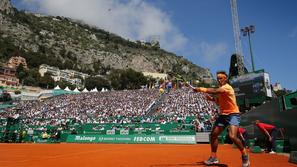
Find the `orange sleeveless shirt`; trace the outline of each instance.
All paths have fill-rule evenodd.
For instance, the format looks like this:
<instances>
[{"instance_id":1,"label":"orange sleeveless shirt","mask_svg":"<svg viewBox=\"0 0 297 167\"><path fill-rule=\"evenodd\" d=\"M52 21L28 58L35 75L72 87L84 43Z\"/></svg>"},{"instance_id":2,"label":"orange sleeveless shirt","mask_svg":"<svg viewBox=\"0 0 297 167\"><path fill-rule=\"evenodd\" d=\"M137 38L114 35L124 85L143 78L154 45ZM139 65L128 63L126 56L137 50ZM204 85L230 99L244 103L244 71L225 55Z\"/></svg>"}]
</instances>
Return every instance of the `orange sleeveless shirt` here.
<instances>
[{"instance_id":1,"label":"orange sleeveless shirt","mask_svg":"<svg viewBox=\"0 0 297 167\"><path fill-rule=\"evenodd\" d=\"M229 84L226 84L221 87L222 88L224 89L224 92L219 94L218 97L218 104L220 108L221 114L222 115L228 115L234 113L239 113L239 109L236 102L236 98L234 90Z\"/></svg>"}]
</instances>

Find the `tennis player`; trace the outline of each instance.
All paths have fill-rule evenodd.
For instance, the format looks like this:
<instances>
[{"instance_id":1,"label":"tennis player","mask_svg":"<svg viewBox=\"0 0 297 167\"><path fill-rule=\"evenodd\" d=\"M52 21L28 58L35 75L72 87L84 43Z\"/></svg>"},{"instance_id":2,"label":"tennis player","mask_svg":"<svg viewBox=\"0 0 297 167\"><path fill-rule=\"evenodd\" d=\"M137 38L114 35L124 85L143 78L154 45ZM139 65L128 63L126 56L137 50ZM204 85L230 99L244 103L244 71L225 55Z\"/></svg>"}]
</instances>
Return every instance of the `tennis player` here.
<instances>
[{"instance_id":1,"label":"tennis player","mask_svg":"<svg viewBox=\"0 0 297 167\"><path fill-rule=\"evenodd\" d=\"M210 143L211 147L211 154L208 160L203 162L207 165L219 164L219 160L217 157L218 141L218 137L225 128L229 126L229 130L228 134L230 138L240 151L242 156L242 167L249 167L250 165L249 156L245 148L240 140L237 136L238 129L240 121L240 114L239 109L236 102L236 98L234 90L231 85L228 84L228 77L225 71L218 71L217 74L217 80L219 84L219 88L192 87L194 91L207 93L206 94L207 99L216 102L220 109L220 114L215 123L211 133L211 139ZM213 94L217 96L215 97L211 96L208 94Z\"/></svg>"}]
</instances>

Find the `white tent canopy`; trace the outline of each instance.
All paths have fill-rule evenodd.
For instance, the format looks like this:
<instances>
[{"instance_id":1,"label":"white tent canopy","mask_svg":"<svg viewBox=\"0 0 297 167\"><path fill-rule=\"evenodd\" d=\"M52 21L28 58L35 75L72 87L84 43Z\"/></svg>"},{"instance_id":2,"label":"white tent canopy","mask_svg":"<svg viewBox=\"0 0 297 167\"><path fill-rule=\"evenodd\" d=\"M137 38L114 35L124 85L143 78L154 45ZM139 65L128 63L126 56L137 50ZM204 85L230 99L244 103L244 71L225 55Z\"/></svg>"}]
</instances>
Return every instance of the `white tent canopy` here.
<instances>
[{"instance_id":1,"label":"white tent canopy","mask_svg":"<svg viewBox=\"0 0 297 167\"><path fill-rule=\"evenodd\" d=\"M58 84L54 89L56 90L60 90L61 89Z\"/></svg>"},{"instance_id":2,"label":"white tent canopy","mask_svg":"<svg viewBox=\"0 0 297 167\"><path fill-rule=\"evenodd\" d=\"M67 91L71 91L68 86L63 90Z\"/></svg>"},{"instance_id":3,"label":"white tent canopy","mask_svg":"<svg viewBox=\"0 0 297 167\"><path fill-rule=\"evenodd\" d=\"M96 87L89 92L98 92L97 88Z\"/></svg>"},{"instance_id":4,"label":"white tent canopy","mask_svg":"<svg viewBox=\"0 0 297 167\"><path fill-rule=\"evenodd\" d=\"M77 87L72 91L76 92L80 92Z\"/></svg>"},{"instance_id":5,"label":"white tent canopy","mask_svg":"<svg viewBox=\"0 0 297 167\"><path fill-rule=\"evenodd\" d=\"M107 88L103 88L102 87L101 92L107 92L109 90Z\"/></svg>"},{"instance_id":6,"label":"white tent canopy","mask_svg":"<svg viewBox=\"0 0 297 167\"><path fill-rule=\"evenodd\" d=\"M85 87L84 90L81 92L89 92Z\"/></svg>"}]
</instances>

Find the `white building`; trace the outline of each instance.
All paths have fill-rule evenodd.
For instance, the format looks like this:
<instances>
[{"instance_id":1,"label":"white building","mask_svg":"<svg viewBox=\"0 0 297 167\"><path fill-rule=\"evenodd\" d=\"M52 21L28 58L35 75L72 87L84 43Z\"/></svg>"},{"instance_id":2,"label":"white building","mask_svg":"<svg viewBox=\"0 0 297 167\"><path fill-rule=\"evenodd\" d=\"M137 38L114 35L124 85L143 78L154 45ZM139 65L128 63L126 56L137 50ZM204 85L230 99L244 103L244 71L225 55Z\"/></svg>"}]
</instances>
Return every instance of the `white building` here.
<instances>
[{"instance_id":1,"label":"white building","mask_svg":"<svg viewBox=\"0 0 297 167\"><path fill-rule=\"evenodd\" d=\"M56 82L62 80L69 82L74 85L78 86L79 87L83 85L81 78L85 79L86 78L90 75L86 74L72 70L60 70L60 69L56 67L52 67L45 64L41 64L43 65L40 65L39 70L40 75L43 77L47 72L51 74L51 76L54 80Z\"/></svg>"},{"instance_id":2,"label":"white building","mask_svg":"<svg viewBox=\"0 0 297 167\"><path fill-rule=\"evenodd\" d=\"M273 86L273 90L276 91L282 90L282 87L280 83L275 83Z\"/></svg>"},{"instance_id":3,"label":"white building","mask_svg":"<svg viewBox=\"0 0 297 167\"><path fill-rule=\"evenodd\" d=\"M145 77L150 76L153 78L158 79L162 79L166 80L168 78L168 74L164 73L156 73L146 72L142 72L144 76L147 76Z\"/></svg>"}]
</instances>

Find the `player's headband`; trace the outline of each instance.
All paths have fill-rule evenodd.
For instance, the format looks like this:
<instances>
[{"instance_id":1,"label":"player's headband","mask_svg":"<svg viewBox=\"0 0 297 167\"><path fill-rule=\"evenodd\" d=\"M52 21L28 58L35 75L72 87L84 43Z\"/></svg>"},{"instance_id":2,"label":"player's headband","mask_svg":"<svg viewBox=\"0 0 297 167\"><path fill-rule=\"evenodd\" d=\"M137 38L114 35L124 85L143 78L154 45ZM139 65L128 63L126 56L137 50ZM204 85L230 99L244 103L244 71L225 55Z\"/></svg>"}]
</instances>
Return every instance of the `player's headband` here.
<instances>
[{"instance_id":1,"label":"player's headband","mask_svg":"<svg viewBox=\"0 0 297 167\"><path fill-rule=\"evenodd\" d=\"M217 75L218 78L222 78L226 79L228 77L224 74L220 74L222 73L218 74Z\"/></svg>"}]
</instances>

